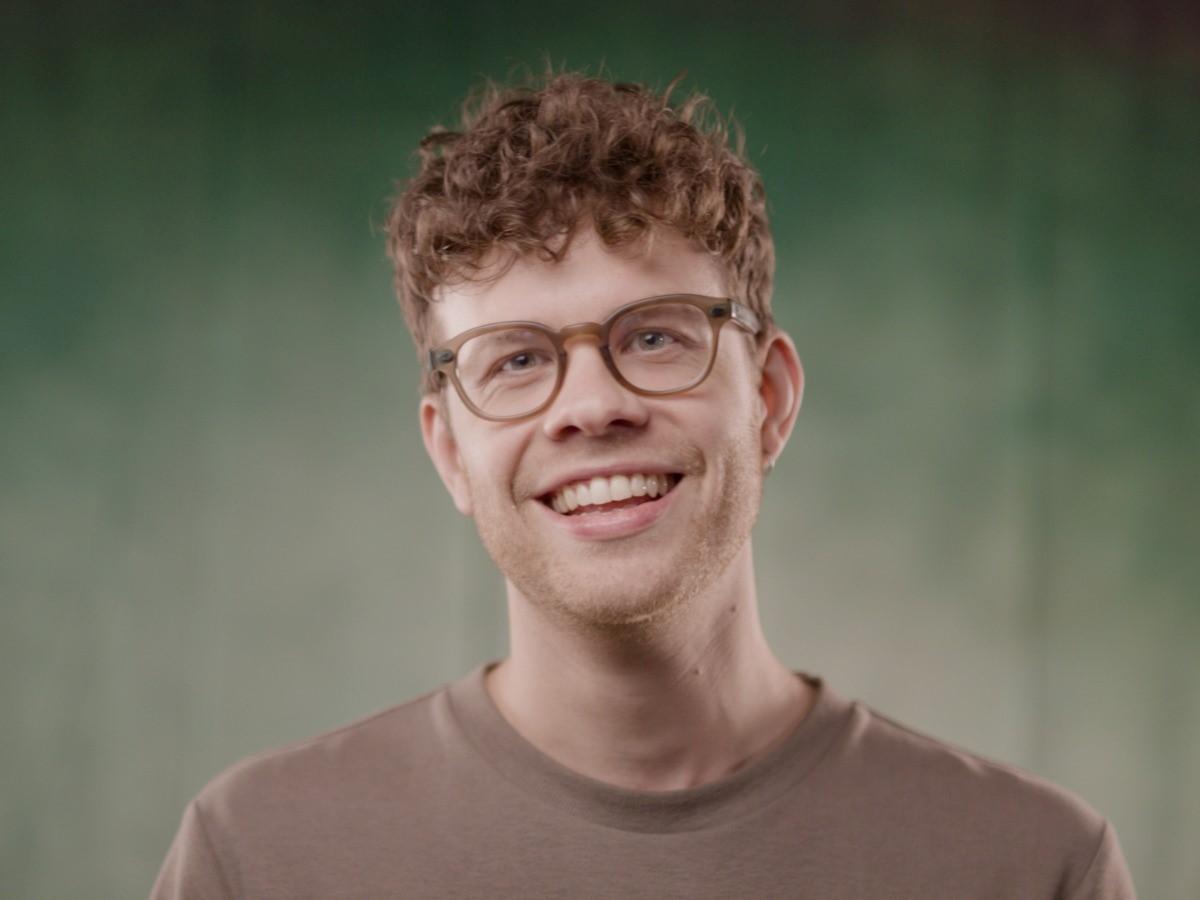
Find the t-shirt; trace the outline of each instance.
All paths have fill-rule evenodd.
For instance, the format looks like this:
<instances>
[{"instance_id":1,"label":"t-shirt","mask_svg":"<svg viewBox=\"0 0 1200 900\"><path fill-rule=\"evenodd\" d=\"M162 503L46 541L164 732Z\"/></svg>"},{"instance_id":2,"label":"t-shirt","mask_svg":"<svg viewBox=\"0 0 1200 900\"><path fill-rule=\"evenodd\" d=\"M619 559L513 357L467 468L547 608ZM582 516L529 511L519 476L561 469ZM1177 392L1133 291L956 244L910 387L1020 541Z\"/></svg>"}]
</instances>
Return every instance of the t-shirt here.
<instances>
[{"instance_id":1,"label":"t-shirt","mask_svg":"<svg viewBox=\"0 0 1200 900\"><path fill-rule=\"evenodd\" d=\"M758 758L718 781L682 790L651 792L614 786L576 773L536 749L503 718L483 684L492 661L431 693L316 737L238 762L216 777L190 802L153 890L152 898L498 898L818 898L828 900L1015 898L1022 900L1123 900L1136 897L1114 828L1078 797L1039 778L927 737L838 694L820 679L797 671L816 691L814 705L792 733Z\"/></svg>"}]
</instances>

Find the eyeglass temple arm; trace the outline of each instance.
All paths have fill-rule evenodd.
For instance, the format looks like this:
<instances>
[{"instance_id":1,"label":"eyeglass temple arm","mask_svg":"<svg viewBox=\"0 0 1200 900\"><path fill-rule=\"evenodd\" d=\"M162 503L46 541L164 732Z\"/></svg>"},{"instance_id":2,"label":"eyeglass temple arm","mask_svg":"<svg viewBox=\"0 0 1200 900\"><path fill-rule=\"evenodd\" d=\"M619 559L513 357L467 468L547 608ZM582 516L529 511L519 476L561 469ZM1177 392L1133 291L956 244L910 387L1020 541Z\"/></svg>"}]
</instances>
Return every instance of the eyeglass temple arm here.
<instances>
[{"instance_id":1,"label":"eyeglass temple arm","mask_svg":"<svg viewBox=\"0 0 1200 900\"><path fill-rule=\"evenodd\" d=\"M439 371L440 367L454 360L455 356L454 351L443 348L429 350L424 362L427 375Z\"/></svg>"},{"instance_id":2,"label":"eyeglass temple arm","mask_svg":"<svg viewBox=\"0 0 1200 900\"><path fill-rule=\"evenodd\" d=\"M756 336L760 334L761 330L761 323L759 317L748 307L736 301L730 300L729 303L731 314L733 320L749 330Z\"/></svg>"}]
</instances>

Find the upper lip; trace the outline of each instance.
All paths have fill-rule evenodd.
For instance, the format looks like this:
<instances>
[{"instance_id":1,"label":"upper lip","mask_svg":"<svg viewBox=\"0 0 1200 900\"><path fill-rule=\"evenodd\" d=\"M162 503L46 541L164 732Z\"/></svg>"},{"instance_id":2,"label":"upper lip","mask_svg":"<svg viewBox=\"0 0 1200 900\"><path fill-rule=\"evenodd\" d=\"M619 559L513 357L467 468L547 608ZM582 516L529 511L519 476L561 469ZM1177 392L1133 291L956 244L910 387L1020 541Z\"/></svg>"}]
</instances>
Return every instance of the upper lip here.
<instances>
[{"instance_id":1,"label":"upper lip","mask_svg":"<svg viewBox=\"0 0 1200 900\"><path fill-rule=\"evenodd\" d=\"M548 496L568 485L589 480L595 477L610 477L615 475L650 474L675 474L683 472L681 468L666 466L656 463L619 463L611 465L578 469L561 476L557 476L535 494L539 498Z\"/></svg>"}]
</instances>

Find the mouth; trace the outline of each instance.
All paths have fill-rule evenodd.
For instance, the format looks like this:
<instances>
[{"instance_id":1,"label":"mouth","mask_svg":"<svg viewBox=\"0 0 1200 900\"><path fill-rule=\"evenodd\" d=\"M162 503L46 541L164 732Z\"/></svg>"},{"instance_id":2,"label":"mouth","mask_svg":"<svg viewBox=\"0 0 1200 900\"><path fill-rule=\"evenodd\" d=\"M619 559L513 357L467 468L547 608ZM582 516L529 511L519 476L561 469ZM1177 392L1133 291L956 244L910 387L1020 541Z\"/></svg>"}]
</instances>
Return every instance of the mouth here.
<instances>
[{"instance_id":1,"label":"mouth","mask_svg":"<svg viewBox=\"0 0 1200 900\"><path fill-rule=\"evenodd\" d=\"M540 502L560 516L573 518L586 517L600 513L657 503L677 486L684 476L678 473L616 475L608 477L599 477L566 485L538 498Z\"/></svg>"}]
</instances>

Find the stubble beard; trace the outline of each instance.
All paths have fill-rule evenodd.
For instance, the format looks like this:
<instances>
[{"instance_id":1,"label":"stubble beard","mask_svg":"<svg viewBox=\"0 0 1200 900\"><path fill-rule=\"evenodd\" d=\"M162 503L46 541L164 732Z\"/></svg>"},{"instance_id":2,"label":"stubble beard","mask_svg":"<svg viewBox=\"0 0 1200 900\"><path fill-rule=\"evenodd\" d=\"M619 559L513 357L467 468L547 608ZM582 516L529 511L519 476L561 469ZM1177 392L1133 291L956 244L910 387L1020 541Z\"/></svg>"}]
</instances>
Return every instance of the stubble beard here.
<instances>
[{"instance_id":1,"label":"stubble beard","mask_svg":"<svg viewBox=\"0 0 1200 900\"><path fill-rule=\"evenodd\" d=\"M761 505L762 485L758 431L747 423L748 428L735 436L704 475L722 477L722 489L714 508L696 507L669 546L656 553L636 544L646 533L632 536L627 562L619 553L596 552L584 543L576 559L565 560L533 532L508 500L472 490L476 527L487 552L504 575L538 611L557 624L573 631L607 635L633 641L660 633L691 607L693 600L720 577L748 539ZM628 566L638 566L636 574Z\"/></svg>"}]
</instances>

